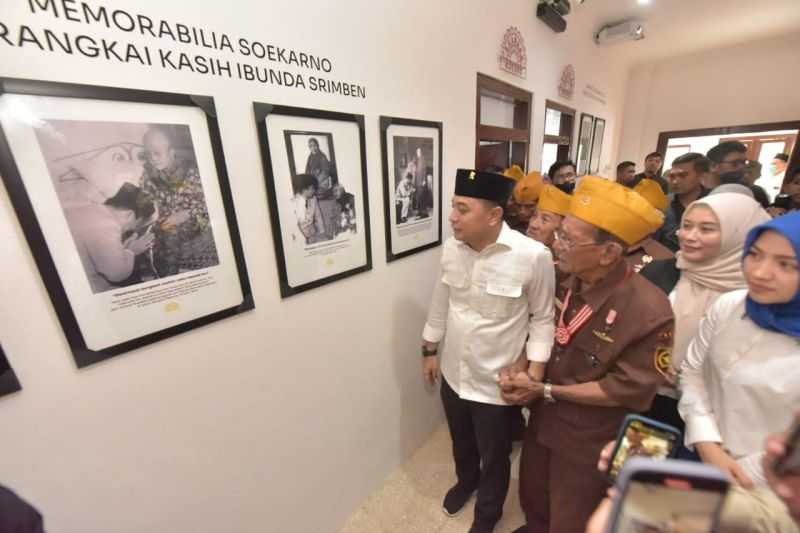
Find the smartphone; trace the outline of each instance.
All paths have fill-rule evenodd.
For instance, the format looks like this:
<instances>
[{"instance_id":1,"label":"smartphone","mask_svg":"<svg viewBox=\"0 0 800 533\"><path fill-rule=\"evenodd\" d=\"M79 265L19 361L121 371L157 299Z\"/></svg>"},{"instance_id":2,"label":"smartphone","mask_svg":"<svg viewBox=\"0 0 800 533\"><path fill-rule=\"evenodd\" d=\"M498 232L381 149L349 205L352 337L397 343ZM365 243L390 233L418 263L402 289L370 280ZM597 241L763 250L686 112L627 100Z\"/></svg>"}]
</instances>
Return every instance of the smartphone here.
<instances>
[{"instance_id":1,"label":"smartphone","mask_svg":"<svg viewBox=\"0 0 800 533\"><path fill-rule=\"evenodd\" d=\"M729 484L726 476L718 469L701 463L676 460L656 460L648 458L635 457L627 462L620 475L618 489L607 533L709 533L716 530L720 512L726 496Z\"/></svg>"},{"instance_id":2,"label":"smartphone","mask_svg":"<svg viewBox=\"0 0 800 533\"><path fill-rule=\"evenodd\" d=\"M607 476L612 483L616 480L626 461L633 457L647 457L655 459L666 459L674 456L677 451L681 438L681 432L676 428L639 415L628 415L622 425L610 461Z\"/></svg>"},{"instance_id":3,"label":"smartphone","mask_svg":"<svg viewBox=\"0 0 800 533\"><path fill-rule=\"evenodd\" d=\"M780 476L795 475L800 475L800 418L796 418L786 440L786 453L774 463L772 468L776 475Z\"/></svg>"}]
</instances>

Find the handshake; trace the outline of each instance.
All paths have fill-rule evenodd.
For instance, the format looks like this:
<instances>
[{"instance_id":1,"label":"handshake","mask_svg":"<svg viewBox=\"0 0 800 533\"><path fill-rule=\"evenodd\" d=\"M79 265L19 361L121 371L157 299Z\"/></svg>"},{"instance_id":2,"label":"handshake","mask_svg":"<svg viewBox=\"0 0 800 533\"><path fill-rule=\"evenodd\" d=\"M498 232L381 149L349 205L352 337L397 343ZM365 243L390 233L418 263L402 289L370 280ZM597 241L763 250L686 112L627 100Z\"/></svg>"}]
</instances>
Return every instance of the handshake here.
<instances>
[{"instance_id":1,"label":"handshake","mask_svg":"<svg viewBox=\"0 0 800 533\"><path fill-rule=\"evenodd\" d=\"M496 381L501 390L501 396L507 403L515 405L527 405L543 397L544 393L544 385L542 381L547 363L528 362L524 356L513 365L502 369L498 374Z\"/></svg>"}]
</instances>

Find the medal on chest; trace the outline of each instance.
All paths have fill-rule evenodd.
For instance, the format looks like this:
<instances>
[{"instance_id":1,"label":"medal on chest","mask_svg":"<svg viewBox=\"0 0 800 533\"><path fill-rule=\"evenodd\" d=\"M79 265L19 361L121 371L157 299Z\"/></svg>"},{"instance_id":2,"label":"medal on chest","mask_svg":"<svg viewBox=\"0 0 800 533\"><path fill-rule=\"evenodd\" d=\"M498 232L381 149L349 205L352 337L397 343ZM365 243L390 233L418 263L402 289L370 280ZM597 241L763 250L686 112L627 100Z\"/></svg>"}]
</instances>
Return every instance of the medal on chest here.
<instances>
[{"instance_id":1,"label":"medal on chest","mask_svg":"<svg viewBox=\"0 0 800 533\"><path fill-rule=\"evenodd\" d=\"M594 313L589 304L584 304L567 324L565 321L565 313L569 306L569 302L573 291L569 290L564 300L559 319L558 325L555 332L555 339L558 344L562 346L567 346L576 333L590 320Z\"/></svg>"}]
</instances>

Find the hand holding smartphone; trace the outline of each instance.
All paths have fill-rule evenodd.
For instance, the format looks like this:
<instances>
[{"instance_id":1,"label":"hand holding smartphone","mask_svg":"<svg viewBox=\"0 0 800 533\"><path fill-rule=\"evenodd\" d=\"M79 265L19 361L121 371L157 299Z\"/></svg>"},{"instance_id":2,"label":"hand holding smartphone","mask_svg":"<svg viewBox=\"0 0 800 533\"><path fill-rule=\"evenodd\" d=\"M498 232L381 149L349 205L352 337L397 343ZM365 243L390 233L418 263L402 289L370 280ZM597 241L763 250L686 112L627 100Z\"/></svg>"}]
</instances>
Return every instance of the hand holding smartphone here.
<instances>
[{"instance_id":1,"label":"hand holding smartphone","mask_svg":"<svg viewBox=\"0 0 800 533\"><path fill-rule=\"evenodd\" d=\"M607 476L612 483L616 480L626 461L633 457L647 457L655 459L666 459L674 456L680 443L681 435L680 431L673 427L639 415L628 415L622 425L612 453L607 472Z\"/></svg>"},{"instance_id":2,"label":"hand holding smartphone","mask_svg":"<svg viewBox=\"0 0 800 533\"><path fill-rule=\"evenodd\" d=\"M715 530L729 485L727 478L719 469L700 463L674 460L656 460L648 458L635 457L626 463L620 474L617 493L615 497L607 533L708 533Z\"/></svg>"}]
</instances>

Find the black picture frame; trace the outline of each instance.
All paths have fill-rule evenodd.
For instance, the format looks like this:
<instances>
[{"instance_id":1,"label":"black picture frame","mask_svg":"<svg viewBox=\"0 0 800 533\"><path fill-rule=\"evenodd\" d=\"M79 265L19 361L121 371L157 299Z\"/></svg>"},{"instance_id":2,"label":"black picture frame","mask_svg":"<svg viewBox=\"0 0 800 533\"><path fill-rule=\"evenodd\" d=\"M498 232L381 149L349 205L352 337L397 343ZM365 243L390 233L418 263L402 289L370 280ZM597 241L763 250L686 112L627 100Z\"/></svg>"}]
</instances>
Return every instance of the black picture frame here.
<instances>
[{"instance_id":1,"label":"black picture frame","mask_svg":"<svg viewBox=\"0 0 800 533\"><path fill-rule=\"evenodd\" d=\"M590 167L590 172L595 173L599 172L600 160L604 138L605 124L606 123L605 119L595 117L592 133ZM598 131L600 132L598 137Z\"/></svg>"},{"instance_id":2,"label":"black picture frame","mask_svg":"<svg viewBox=\"0 0 800 533\"><path fill-rule=\"evenodd\" d=\"M255 308L243 251L226 168L214 99L208 96L161 92L142 90L12 78L0 78L0 95L13 94L63 98L67 104L70 99L82 99L192 107L199 108L204 112L227 225L242 295L241 303L191 320L100 349L89 349L47 243L4 129L0 126L0 172L29 246L77 365L81 368Z\"/></svg>"},{"instance_id":3,"label":"black picture frame","mask_svg":"<svg viewBox=\"0 0 800 533\"><path fill-rule=\"evenodd\" d=\"M8 361L2 346L0 343L0 397L20 391L22 388L20 383L13 369Z\"/></svg>"},{"instance_id":4,"label":"black picture frame","mask_svg":"<svg viewBox=\"0 0 800 533\"><path fill-rule=\"evenodd\" d=\"M592 141L594 130L594 125L595 117L587 113L581 113L581 119L579 129L579 133L575 157L577 168L577 172L578 176L585 175L590 172L591 162ZM581 145L586 139L586 146Z\"/></svg>"},{"instance_id":5,"label":"black picture frame","mask_svg":"<svg viewBox=\"0 0 800 533\"><path fill-rule=\"evenodd\" d=\"M379 126L381 138L381 148L383 187L383 197L385 228L386 258L388 263L442 245L442 190L443 122L403 118L399 117L379 116ZM438 173L438 182L435 186L437 191L435 204L436 212L436 223L438 227L436 231L436 240L422 244L417 247L398 253L393 253L393 231L391 211L392 207L391 192L394 188L392 172L389 166L389 153L388 130L392 125L434 129L438 134L438 161L433 163ZM407 154L400 154L399 165L405 167L408 162Z\"/></svg>"},{"instance_id":6,"label":"black picture frame","mask_svg":"<svg viewBox=\"0 0 800 533\"><path fill-rule=\"evenodd\" d=\"M253 102L254 116L262 158L263 169L272 230L273 244L277 262L280 294L283 299L368 271L372 269L372 258L367 176L365 120L363 115L324 110L272 104L263 102ZM287 156L290 162L290 171L294 176L297 170L294 164L295 155L288 140L290 134L322 135L319 129L292 129L284 130L284 134L272 136L267 126L267 117L276 115L324 121L336 121L355 124L358 131L358 163L361 174L361 202L356 201L363 214L363 232L358 242L363 242L366 260L364 264L330 275L320 277L307 282L295 285L290 284L287 263L287 253L283 241L283 230L280 219L280 209L273 166L276 150L283 149L279 141L286 140ZM329 139L330 147L334 145L332 135Z\"/></svg>"}]
</instances>

